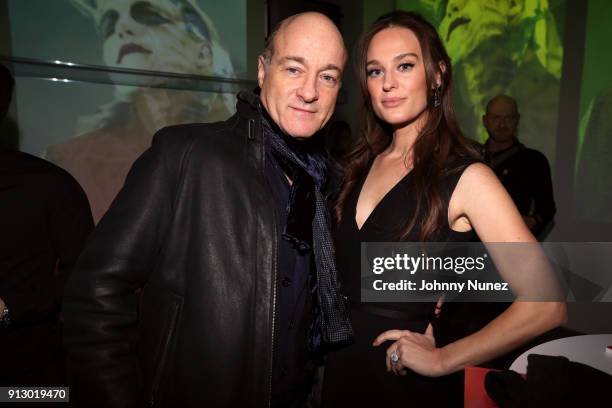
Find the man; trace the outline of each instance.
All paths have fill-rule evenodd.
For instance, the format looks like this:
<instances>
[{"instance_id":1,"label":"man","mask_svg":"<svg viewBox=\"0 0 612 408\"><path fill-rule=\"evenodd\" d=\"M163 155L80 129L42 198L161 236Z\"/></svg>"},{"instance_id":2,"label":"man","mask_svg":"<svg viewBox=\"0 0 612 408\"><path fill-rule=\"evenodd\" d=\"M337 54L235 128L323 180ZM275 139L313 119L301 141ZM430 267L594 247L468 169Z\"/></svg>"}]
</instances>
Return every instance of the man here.
<instances>
[{"instance_id":1,"label":"man","mask_svg":"<svg viewBox=\"0 0 612 408\"><path fill-rule=\"evenodd\" d=\"M182 123L225 120L232 115L235 103L234 95L210 92L177 90L170 75L142 76L147 83L141 87L114 85L114 100L94 114L79 120L78 136L49 148L46 155L51 161L70 172L84 188L90 201L96 223L103 216L121 187L130 167L151 143L152 135L162 127ZM219 37L212 22L193 0L71 0L77 9L93 20L102 41L103 61L109 67L119 69L134 69L147 71L233 78L234 71L227 51L220 46Z\"/></svg>"},{"instance_id":2,"label":"man","mask_svg":"<svg viewBox=\"0 0 612 408\"><path fill-rule=\"evenodd\" d=\"M321 191L325 169L318 155L312 152L308 139L323 127L332 115L347 54L340 33L330 20L319 13L304 13L286 19L270 38L258 66L259 96L244 91L238 95L237 114L224 123L172 126L157 133L154 144L133 166L123 189L95 231L66 292L64 309L66 322L65 341L74 384L71 393L84 406L131 407L143 404L186 407L301 406L306 398L314 369L312 354L350 340L352 333L343 298L339 293L324 200Z\"/></svg>"},{"instance_id":3,"label":"man","mask_svg":"<svg viewBox=\"0 0 612 408\"><path fill-rule=\"evenodd\" d=\"M486 112L482 119L489 137L484 146L484 151L486 159L512 198L519 211L523 216L525 223L536 237L542 234L553 220L556 210L553 194L550 168L546 157L536 150L527 148L517 140L517 130L520 117L516 102L511 98L505 95L498 95L489 101L486 108Z\"/></svg>"},{"instance_id":4,"label":"man","mask_svg":"<svg viewBox=\"0 0 612 408\"><path fill-rule=\"evenodd\" d=\"M93 226L93 222L86 196L78 184L68 173L54 165L31 155L6 148L0 142L0 350L0 386L56 386L65 384L65 378L59 312L65 282ZM0 124L5 117L9 107L14 83L11 72L0 64Z\"/></svg>"}]
</instances>

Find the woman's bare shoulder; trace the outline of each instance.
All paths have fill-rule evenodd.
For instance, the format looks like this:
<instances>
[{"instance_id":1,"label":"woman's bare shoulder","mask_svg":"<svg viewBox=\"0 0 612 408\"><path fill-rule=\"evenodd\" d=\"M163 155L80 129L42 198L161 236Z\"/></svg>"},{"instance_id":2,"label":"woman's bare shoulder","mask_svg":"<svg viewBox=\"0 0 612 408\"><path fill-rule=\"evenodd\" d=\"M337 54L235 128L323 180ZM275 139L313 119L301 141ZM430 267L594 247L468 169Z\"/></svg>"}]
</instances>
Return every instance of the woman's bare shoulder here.
<instances>
[{"instance_id":1,"label":"woman's bare shoulder","mask_svg":"<svg viewBox=\"0 0 612 408\"><path fill-rule=\"evenodd\" d=\"M504 189L503 187L495 174L489 166L480 162L475 162L467 166L460 178L457 187L457 191L459 194L466 193L471 195L476 194L481 194L494 193Z\"/></svg>"}]
</instances>

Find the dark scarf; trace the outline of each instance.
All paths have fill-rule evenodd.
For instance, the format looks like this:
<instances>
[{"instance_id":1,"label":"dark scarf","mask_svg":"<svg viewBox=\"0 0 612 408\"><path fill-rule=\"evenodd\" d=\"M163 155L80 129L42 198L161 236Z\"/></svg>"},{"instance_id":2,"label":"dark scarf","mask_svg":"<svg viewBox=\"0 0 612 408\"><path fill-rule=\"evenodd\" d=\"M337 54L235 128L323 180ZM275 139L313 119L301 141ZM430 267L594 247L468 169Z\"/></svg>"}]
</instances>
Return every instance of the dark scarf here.
<instances>
[{"instance_id":1,"label":"dark scarf","mask_svg":"<svg viewBox=\"0 0 612 408\"><path fill-rule=\"evenodd\" d=\"M309 348L313 352L322 351L330 346L342 345L352 340L353 332L346 306L346 299L342 294L336 271L334 248L330 230L329 215L324 196L321 191L327 180L327 162L321 154L316 153L309 142L298 141L291 137L285 135L262 107L262 122L265 139L269 145L272 153L283 167L292 170L290 176L305 172L304 176L294 178L289 197L289 208L286 227L282 237L293 242L303 249L309 248L312 244L316 268L316 284L313 289L316 296L314 319L309 328L308 338ZM314 208L309 211L295 211L297 207L313 201L307 198L314 193ZM312 225L303 225L310 220L303 214L312 214ZM302 217L295 217L296 213Z\"/></svg>"}]
</instances>

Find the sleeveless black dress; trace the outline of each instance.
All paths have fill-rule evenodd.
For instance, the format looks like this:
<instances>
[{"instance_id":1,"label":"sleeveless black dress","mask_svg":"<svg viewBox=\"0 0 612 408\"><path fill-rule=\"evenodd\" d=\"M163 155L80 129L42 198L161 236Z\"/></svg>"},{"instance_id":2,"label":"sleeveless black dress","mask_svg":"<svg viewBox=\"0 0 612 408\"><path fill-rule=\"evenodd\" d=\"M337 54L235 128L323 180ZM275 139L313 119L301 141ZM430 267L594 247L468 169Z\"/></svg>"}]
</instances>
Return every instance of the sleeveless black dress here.
<instances>
[{"instance_id":1,"label":"sleeveless black dress","mask_svg":"<svg viewBox=\"0 0 612 408\"><path fill-rule=\"evenodd\" d=\"M355 334L355 343L345 348L329 353L324 376L322 404L326 407L395 406L463 407L463 380L459 373L437 378L424 377L409 370L407 376L397 376L391 372L387 372L385 363L386 351L391 343L387 342L378 347L373 347L371 342L382 332L392 329L405 329L422 333L426 330L428 323L432 322L438 348L453 339L444 336L443 319L434 318L435 303L376 303L365 306L360 303L360 250L362 242L397 242L400 232L399 228L412 218L416 207L412 174L408 174L387 193L359 230L355 220L357 200L368 172L367 171L347 200L341 223L337 227L335 236L337 265L345 294L349 297L351 317ZM456 170L445 178L441 191L447 210L450 198L463 171L472 161L466 161L455 166ZM431 241L444 242L466 242L475 240L476 236L473 231L455 232L447 224ZM416 226L409 234L407 241L418 241L420 229ZM443 308L442 315L454 306L448 302Z\"/></svg>"}]
</instances>

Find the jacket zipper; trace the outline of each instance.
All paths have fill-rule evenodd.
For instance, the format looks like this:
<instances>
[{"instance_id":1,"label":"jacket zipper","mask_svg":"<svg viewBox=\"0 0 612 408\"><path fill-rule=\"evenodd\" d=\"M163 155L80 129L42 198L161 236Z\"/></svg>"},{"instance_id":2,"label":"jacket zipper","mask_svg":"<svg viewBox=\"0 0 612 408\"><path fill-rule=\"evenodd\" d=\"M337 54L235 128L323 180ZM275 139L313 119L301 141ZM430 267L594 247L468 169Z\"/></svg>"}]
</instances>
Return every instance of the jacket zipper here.
<instances>
[{"instance_id":1,"label":"jacket zipper","mask_svg":"<svg viewBox=\"0 0 612 408\"><path fill-rule=\"evenodd\" d=\"M276 318L277 279L278 255L278 236L277 231L278 223L275 210L272 211L273 229L274 232L273 237L273 257L272 282L273 286L272 309L272 321L271 344L270 373L269 379L268 402L268 407L271 408L272 404L273 373L274 365L275 328ZM263 169L265 179L266 154L265 149L265 142L262 135L262 140L263 156L262 154L264 168ZM260 121L259 128L263 135L262 125Z\"/></svg>"},{"instance_id":2,"label":"jacket zipper","mask_svg":"<svg viewBox=\"0 0 612 408\"><path fill-rule=\"evenodd\" d=\"M271 345L271 349L269 387L269 398L268 407L271 407L272 403L273 372L274 362L274 353L275 333L276 311L277 283L277 258L278 254L277 241L277 235L275 231L273 241L274 255L273 274L272 278L273 287L272 310L272 322ZM276 231L277 224L276 220L276 216L273 212L273 218L274 230Z\"/></svg>"}]
</instances>

